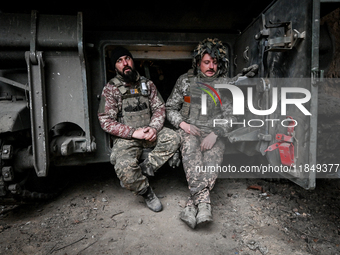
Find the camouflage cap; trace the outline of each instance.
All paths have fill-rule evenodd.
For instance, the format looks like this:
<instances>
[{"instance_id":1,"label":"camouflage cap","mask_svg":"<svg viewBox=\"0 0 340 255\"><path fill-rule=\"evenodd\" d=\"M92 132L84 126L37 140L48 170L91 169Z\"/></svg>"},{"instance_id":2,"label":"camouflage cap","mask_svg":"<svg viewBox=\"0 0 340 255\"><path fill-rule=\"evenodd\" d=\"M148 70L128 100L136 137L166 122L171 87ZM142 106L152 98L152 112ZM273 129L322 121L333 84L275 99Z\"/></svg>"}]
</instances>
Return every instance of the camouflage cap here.
<instances>
[{"instance_id":1,"label":"camouflage cap","mask_svg":"<svg viewBox=\"0 0 340 255\"><path fill-rule=\"evenodd\" d=\"M194 50L193 55L193 59L192 66L196 75L199 71L197 65L206 53L208 53L212 58L216 58L218 61L218 67L216 76L219 77L227 75L228 71L229 61L227 58L227 50L226 48L219 39L215 38L213 39L207 38L200 42Z\"/></svg>"}]
</instances>

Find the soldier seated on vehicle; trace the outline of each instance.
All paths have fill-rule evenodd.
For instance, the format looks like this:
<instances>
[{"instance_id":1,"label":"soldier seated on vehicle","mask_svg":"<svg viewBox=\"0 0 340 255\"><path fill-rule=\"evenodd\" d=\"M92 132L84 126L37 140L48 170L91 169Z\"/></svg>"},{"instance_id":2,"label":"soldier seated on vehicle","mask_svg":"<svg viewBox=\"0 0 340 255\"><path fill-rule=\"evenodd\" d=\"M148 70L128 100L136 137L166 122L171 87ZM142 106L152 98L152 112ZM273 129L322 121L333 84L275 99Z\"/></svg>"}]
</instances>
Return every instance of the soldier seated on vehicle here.
<instances>
[{"instance_id":1,"label":"soldier seated on vehicle","mask_svg":"<svg viewBox=\"0 0 340 255\"><path fill-rule=\"evenodd\" d=\"M232 113L232 100L230 97L221 95L218 89L214 90L214 84L223 84L228 83L232 80L226 77L228 69L227 49L218 39L211 39L207 38L198 44L194 51L193 65L193 69L179 77L171 94L166 103L167 117L171 124L176 128L178 133L181 137L181 150L183 166L187 179L190 196L185 208L181 213L180 218L193 229L198 224L212 221L210 193L214 186L218 175L218 171L203 170L221 165L225 148L225 143L222 138L227 136L231 129L230 124L222 125L215 128L212 123L214 119L221 119L236 120ZM202 91L208 90L216 93L209 93L215 98L207 101L206 114L201 114L202 102ZM246 76L254 76L258 66L255 65L243 71L247 72ZM200 172L196 169L204 169Z\"/></svg>"},{"instance_id":2,"label":"soldier seated on vehicle","mask_svg":"<svg viewBox=\"0 0 340 255\"><path fill-rule=\"evenodd\" d=\"M103 89L98 114L99 121L103 130L115 137L114 140L110 161L114 166L117 175L121 182L122 186L136 194L143 196L148 207L153 211L158 212L162 210L162 205L149 184L147 176L152 176L167 160L171 158L178 148L180 143L180 137L176 132L163 126L165 119L165 106L162 98L153 82L143 77L135 70L133 57L129 51L122 47L118 47L113 50L111 57L112 65L115 69L117 74L113 79L111 79ZM155 147L140 165L138 161L144 148L150 148Z\"/></svg>"}]
</instances>

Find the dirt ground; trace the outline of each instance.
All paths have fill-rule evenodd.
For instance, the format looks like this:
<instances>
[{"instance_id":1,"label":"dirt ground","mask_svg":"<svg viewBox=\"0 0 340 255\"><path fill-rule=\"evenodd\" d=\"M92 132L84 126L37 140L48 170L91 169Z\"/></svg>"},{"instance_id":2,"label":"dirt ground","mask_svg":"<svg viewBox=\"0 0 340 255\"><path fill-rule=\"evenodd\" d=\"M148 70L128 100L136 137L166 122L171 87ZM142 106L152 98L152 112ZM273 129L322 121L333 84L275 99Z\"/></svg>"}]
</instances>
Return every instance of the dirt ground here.
<instances>
[{"instance_id":1,"label":"dirt ground","mask_svg":"<svg viewBox=\"0 0 340 255\"><path fill-rule=\"evenodd\" d=\"M306 191L290 181L271 181L260 179L218 179L212 194L212 204L214 221L210 225L198 226L194 231L179 219L179 214L183 207L188 195L187 183L182 169L172 169L164 166L150 181L164 208L161 213L154 213L145 206L143 199L120 187L119 182L111 166L101 164L69 169L72 180L62 194L50 201L34 205L6 206L0 207L0 254L52 254L56 255L75 254L244 254L340 254L340 206L338 200L340 189L340 180L319 179L315 191Z\"/></svg>"}]
</instances>

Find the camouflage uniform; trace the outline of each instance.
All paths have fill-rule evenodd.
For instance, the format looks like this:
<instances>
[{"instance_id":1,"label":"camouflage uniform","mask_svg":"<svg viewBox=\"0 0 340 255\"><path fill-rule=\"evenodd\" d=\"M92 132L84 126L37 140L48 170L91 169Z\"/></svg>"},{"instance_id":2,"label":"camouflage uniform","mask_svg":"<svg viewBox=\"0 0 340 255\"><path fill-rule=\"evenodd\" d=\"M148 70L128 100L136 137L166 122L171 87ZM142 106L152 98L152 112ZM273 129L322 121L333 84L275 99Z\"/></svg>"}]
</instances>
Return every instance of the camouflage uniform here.
<instances>
[{"instance_id":1,"label":"camouflage uniform","mask_svg":"<svg viewBox=\"0 0 340 255\"><path fill-rule=\"evenodd\" d=\"M167 117L171 124L177 129L181 137L181 148L183 164L190 192L190 196L186 206L180 214L180 219L193 229L199 224L213 221L212 217L210 201L210 192L214 186L218 175L218 171L221 167L225 146L225 142L223 138L231 131L231 121L236 121L236 119L232 114L232 94L226 90L219 91L213 87L216 84L226 84L234 80L226 78L229 63L226 57L227 50L220 40L207 38L198 44L193 53L192 69L186 74L179 77L173 90L166 104ZM224 124L216 126L214 124L214 119L225 119ZM256 71L257 65L243 71ZM186 123L180 127L181 122ZM205 54L209 55L208 59Z\"/></svg>"},{"instance_id":2,"label":"camouflage uniform","mask_svg":"<svg viewBox=\"0 0 340 255\"><path fill-rule=\"evenodd\" d=\"M203 171L197 171L196 166L203 167L221 165L223 159L223 155L225 147L224 141L221 139L217 140L215 144L211 149L204 152L200 152L200 145L203 140L209 133L202 132L200 137L193 136L180 129L178 131L181 137L181 146L182 160L190 193L190 196L187 202L186 206L197 205L200 203L210 203L210 192L213 188L215 184L216 180L218 176L218 172L212 172L202 168Z\"/></svg>"},{"instance_id":3,"label":"camouflage uniform","mask_svg":"<svg viewBox=\"0 0 340 255\"><path fill-rule=\"evenodd\" d=\"M179 136L172 130L167 128L163 128L165 117L165 108L163 100L152 81L147 80L148 95L146 97L133 95L140 93L140 77L138 76L136 83L129 85L125 83L119 74L104 87L98 114L99 121L103 130L115 137L110 158L110 162L115 165L115 170L118 177L126 188L137 194L146 189L149 185L147 177L142 174L141 169L138 163L138 160L142 153L143 148L156 147L148 154L148 160L154 171L160 168L175 152L179 146L180 140ZM157 139L153 142L131 138L136 129L144 127L145 125L156 129L157 133ZM128 124L126 119L122 114L126 108L126 103L127 99L131 109L137 109L142 101L145 101L149 112L144 115L139 114L143 111L136 111L135 117ZM126 97L122 93L123 90L128 92Z\"/></svg>"},{"instance_id":4,"label":"camouflage uniform","mask_svg":"<svg viewBox=\"0 0 340 255\"><path fill-rule=\"evenodd\" d=\"M157 139L155 142L151 142L144 140L133 139L115 138L114 144L110 158L110 162L115 166L115 170L118 177L127 189L137 194L149 186L147 177L142 174L138 160L142 153L143 148L155 147L148 155L149 161L154 171L158 170L174 153L178 148L180 141L177 134L172 130L164 127L157 135Z\"/></svg>"},{"instance_id":5,"label":"camouflage uniform","mask_svg":"<svg viewBox=\"0 0 340 255\"><path fill-rule=\"evenodd\" d=\"M218 128L213 128L213 119L229 119L237 120L232 115L232 104L231 95L222 95L220 91L216 90L222 100L222 104L215 105L212 99L208 100L208 114L204 116L194 116L190 113L196 108L200 108L201 100L193 100L193 87L202 82L208 84L213 87L216 84L224 84L228 82L228 78L205 78L197 76L193 76L191 71L179 77L173 90L166 103L167 118L174 127L177 128L181 138L181 150L184 169L188 183L189 190L191 195L186 206L195 205L202 203L210 203L210 192L214 186L218 176L218 172L202 171L196 171L196 166L203 167L221 165L225 148L224 139L217 139L213 147L209 150L201 152L200 145L205 137L217 129L220 137L225 137L230 130L229 124L219 126ZM195 136L188 134L183 130L178 127L182 121L195 125L201 130L201 136ZM189 94L191 97L190 109L184 110L186 103L183 98ZM215 94L214 96L215 100L219 100Z\"/></svg>"}]
</instances>

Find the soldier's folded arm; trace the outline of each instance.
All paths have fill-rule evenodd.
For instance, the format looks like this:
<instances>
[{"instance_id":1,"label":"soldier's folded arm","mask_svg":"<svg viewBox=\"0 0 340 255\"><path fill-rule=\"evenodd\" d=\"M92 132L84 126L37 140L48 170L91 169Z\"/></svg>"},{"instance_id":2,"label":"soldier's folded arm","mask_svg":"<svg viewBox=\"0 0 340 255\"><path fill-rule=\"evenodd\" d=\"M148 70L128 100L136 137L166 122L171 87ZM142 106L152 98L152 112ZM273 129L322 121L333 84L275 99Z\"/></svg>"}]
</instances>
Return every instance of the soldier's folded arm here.
<instances>
[{"instance_id":1,"label":"soldier's folded arm","mask_svg":"<svg viewBox=\"0 0 340 255\"><path fill-rule=\"evenodd\" d=\"M121 123L117 121L118 114L119 110L118 107L118 103L115 97L109 92L109 88L106 86L103 90L99 107L98 114L98 118L101 126L104 131L112 135L123 138L131 139L135 129L127 125Z\"/></svg>"}]
</instances>

